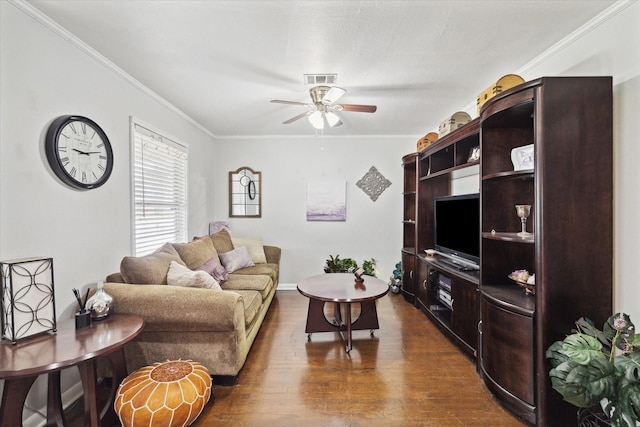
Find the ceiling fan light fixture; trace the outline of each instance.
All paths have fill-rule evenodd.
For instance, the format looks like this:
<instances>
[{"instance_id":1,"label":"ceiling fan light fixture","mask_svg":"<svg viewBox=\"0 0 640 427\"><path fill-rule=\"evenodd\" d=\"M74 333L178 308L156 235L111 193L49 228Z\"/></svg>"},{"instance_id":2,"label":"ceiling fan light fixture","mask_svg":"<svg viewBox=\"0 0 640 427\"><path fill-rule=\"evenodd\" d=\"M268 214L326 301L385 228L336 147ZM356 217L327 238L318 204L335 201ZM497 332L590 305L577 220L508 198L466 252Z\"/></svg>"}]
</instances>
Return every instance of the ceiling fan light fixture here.
<instances>
[{"instance_id":1,"label":"ceiling fan light fixture","mask_svg":"<svg viewBox=\"0 0 640 427\"><path fill-rule=\"evenodd\" d=\"M320 130L324 128L324 117L322 112L318 111L314 111L313 113L309 115L308 119L315 129L319 129Z\"/></svg>"},{"instance_id":2,"label":"ceiling fan light fixture","mask_svg":"<svg viewBox=\"0 0 640 427\"><path fill-rule=\"evenodd\" d=\"M329 105L334 103L335 102L342 96L346 93L346 90L342 88L336 86L332 86L324 96L322 99L322 103L326 105Z\"/></svg>"},{"instance_id":3,"label":"ceiling fan light fixture","mask_svg":"<svg viewBox=\"0 0 640 427\"><path fill-rule=\"evenodd\" d=\"M329 111L325 113L325 115L326 119L329 125L329 126L333 127L338 125L341 124L340 118L334 113L330 111Z\"/></svg>"}]
</instances>

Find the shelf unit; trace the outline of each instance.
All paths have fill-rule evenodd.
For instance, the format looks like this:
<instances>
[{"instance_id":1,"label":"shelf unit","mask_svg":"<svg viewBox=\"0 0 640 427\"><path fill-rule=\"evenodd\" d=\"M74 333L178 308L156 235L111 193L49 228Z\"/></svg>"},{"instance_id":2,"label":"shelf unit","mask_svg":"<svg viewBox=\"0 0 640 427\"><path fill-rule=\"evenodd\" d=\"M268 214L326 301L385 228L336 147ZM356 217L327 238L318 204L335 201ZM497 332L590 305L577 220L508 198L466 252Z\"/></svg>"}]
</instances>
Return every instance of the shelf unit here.
<instances>
[{"instance_id":1,"label":"shelf unit","mask_svg":"<svg viewBox=\"0 0 640 427\"><path fill-rule=\"evenodd\" d=\"M416 304L428 317L463 350L473 357L477 357L478 341L477 325L479 320L478 286L479 282L478 274L464 272L449 266L437 258L426 257L424 251L434 247L433 218L433 198L451 194L451 180L456 171L460 171L479 164L479 160L469 161L469 156L474 147L479 147L480 118L471 121L462 127L441 138L420 152L418 156L418 166L417 199L418 209L416 229L416 261L417 265ZM451 281L450 289L444 289L445 295L448 293L453 301L452 308L443 302L439 293L442 288L434 279L443 276Z\"/></svg>"},{"instance_id":2,"label":"shelf unit","mask_svg":"<svg viewBox=\"0 0 640 427\"><path fill-rule=\"evenodd\" d=\"M561 396L551 388L545 351L555 341L561 339L571 330L576 319L585 315L601 325L612 313L612 198L612 94L610 77L545 77L518 86L500 94L485 104L481 112L481 231L480 300L481 336L479 368L487 386L506 407L528 422L541 426L567 426L576 424L575 407L563 402ZM530 144L534 144L534 169L515 171L511 159L511 149ZM518 268L535 274L535 295L527 296L507 275ZM520 222L515 210L516 204L529 204L533 206L526 226L533 235L527 238L519 238Z\"/></svg>"},{"instance_id":3,"label":"shelf unit","mask_svg":"<svg viewBox=\"0 0 640 427\"><path fill-rule=\"evenodd\" d=\"M401 254L402 270L402 293L406 299L412 303L415 303L415 285L416 249L417 235L416 237L417 199L417 153L412 153L402 157L402 165L404 173L403 198L403 238Z\"/></svg>"},{"instance_id":4,"label":"shelf unit","mask_svg":"<svg viewBox=\"0 0 640 427\"><path fill-rule=\"evenodd\" d=\"M471 167L479 164L479 160L469 161L469 154L474 147L479 147L480 143L479 139L480 121L476 118L462 127L439 139L419 153L417 173L418 173L417 202L419 207L417 217L417 253L422 254L426 249L433 248L434 243L433 228L433 197L444 196L451 194L451 175L456 171Z\"/></svg>"}]
</instances>

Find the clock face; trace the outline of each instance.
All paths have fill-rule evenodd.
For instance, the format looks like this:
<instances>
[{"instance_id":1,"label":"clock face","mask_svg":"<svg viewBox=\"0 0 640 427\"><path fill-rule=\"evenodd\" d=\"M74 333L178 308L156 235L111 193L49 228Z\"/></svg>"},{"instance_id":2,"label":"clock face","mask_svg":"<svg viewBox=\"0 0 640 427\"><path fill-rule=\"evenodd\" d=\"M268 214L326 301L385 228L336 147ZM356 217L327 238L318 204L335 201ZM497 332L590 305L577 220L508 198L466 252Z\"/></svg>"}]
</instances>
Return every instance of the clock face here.
<instances>
[{"instance_id":1,"label":"clock face","mask_svg":"<svg viewBox=\"0 0 640 427\"><path fill-rule=\"evenodd\" d=\"M104 184L110 176L113 166L113 156L110 143L106 135L96 123L86 117L76 116L63 116L53 121L47 133L45 144L45 149L48 160L55 174L65 183L75 188L86 189L96 188Z\"/></svg>"}]
</instances>

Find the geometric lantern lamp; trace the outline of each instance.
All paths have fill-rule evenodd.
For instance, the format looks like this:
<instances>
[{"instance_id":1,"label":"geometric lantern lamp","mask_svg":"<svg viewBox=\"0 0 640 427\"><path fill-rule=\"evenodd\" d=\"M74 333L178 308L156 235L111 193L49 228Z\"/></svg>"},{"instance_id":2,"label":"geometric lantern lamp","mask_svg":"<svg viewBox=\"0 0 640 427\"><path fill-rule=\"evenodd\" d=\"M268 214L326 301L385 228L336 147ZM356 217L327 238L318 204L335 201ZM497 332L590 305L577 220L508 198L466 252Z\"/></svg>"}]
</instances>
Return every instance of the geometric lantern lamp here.
<instances>
[{"instance_id":1,"label":"geometric lantern lamp","mask_svg":"<svg viewBox=\"0 0 640 427\"><path fill-rule=\"evenodd\" d=\"M14 344L20 339L48 331L56 331L56 320L53 275L53 258L29 258L0 262L0 270L1 325L2 339L9 339Z\"/></svg>"}]
</instances>

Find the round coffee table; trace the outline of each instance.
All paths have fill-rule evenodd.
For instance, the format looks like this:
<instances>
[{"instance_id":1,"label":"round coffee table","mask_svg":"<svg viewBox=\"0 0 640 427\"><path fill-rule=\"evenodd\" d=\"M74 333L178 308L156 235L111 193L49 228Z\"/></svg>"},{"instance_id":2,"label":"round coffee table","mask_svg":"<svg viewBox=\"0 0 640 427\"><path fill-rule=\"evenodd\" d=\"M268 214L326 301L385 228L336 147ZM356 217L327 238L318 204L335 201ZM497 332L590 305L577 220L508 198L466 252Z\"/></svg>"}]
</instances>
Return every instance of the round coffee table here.
<instances>
[{"instance_id":1,"label":"round coffee table","mask_svg":"<svg viewBox=\"0 0 640 427\"><path fill-rule=\"evenodd\" d=\"M352 331L369 329L372 336L374 330L379 328L375 300L382 297L388 293L390 287L383 281L371 276L362 276L365 282L357 283L353 274L347 273L327 273L306 278L300 281L297 286L298 291L303 295L309 298L309 302L306 329L308 336L315 332L339 332L347 342L346 351L350 352L352 348ZM324 306L326 302L335 303L334 318L332 323L328 321L324 313ZM352 323L351 308L352 303L360 303L361 309L359 317ZM343 320L341 306L345 305L344 316ZM346 338L342 333L346 332Z\"/></svg>"}]
</instances>

